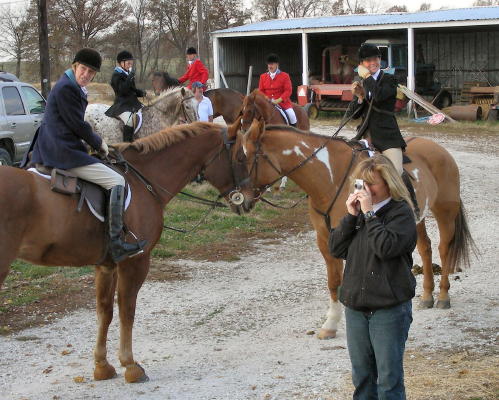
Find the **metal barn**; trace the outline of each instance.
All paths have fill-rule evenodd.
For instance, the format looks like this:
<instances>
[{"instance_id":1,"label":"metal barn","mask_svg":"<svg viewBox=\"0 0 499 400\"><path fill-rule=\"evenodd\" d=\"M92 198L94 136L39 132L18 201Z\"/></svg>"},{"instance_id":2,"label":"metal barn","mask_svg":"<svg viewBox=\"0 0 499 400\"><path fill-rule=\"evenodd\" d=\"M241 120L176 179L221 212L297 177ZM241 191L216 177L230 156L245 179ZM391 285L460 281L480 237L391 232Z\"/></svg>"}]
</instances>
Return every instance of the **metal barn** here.
<instances>
[{"instance_id":1,"label":"metal barn","mask_svg":"<svg viewBox=\"0 0 499 400\"><path fill-rule=\"evenodd\" d=\"M499 85L499 7L476 7L468 8L419 12L337 16L264 21L213 32L215 87L222 87L221 71L229 86L245 94L247 85L249 65L253 65L252 88L257 87L259 75L266 70L266 54L273 52L279 55L282 69L290 74L294 89L300 84L309 85L309 77L321 74L321 53L324 48L340 44L347 46L358 46L366 40L375 38L400 39L407 43L408 51L407 67L408 71L407 86L414 91L415 84L415 65L418 60L423 59L428 63L435 64L435 77L444 85L459 90L467 80L487 82L491 85Z\"/></svg>"}]
</instances>

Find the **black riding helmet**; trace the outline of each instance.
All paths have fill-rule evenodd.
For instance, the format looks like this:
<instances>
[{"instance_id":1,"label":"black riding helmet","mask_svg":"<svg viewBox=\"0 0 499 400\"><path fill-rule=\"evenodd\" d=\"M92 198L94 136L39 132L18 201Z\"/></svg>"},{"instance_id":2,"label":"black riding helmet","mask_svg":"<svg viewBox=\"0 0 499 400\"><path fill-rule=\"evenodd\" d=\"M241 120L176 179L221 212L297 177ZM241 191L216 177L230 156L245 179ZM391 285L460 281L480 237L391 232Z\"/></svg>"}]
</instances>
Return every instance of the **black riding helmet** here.
<instances>
[{"instance_id":1,"label":"black riding helmet","mask_svg":"<svg viewBox=\"0 0 499 400\"><path fill-rule=\"evenodd\" d=\"M367 58L373 57L378 56L376 57L381 57L381 53L377 46L373 44L367 43L363 43L359 49L358 56L359 54L359 61L361 61Z\"/></svg>"},{"instance_id":2,"label":"black riding helmet","mask_svg":"<svg viewBox=\"0 0 499 400\"><path fill-rule=\"evenodd\" d=\"M186 54L189 55L196 55L197 53L196 49L194 47L190 47L186 50Z\"/></svg>"},{"instance_id":3,"label":"black riding helmet","mask_svg":"<svg viewBox=\"0 0 499 400\"><path fill-rule=\"evenodd\" d=\"M117 56L117 62L120 63L124 61L130 60L134 60L134 58L132 54L128 51L126 50L122 50L124 51L119 52Z\"/></svg>"},{"instance_id":4,"label":"black riding helmet","mask_svg":"<svg viewBox=\"0 0 499 400\"><path fill-rule=\"evenodd\" d=\"M82 64L92 69L97 72L99 72L102 63L102 59L100 55L96 50L89 48L83 48L77 52L74 58L73 63L77 62Z\"/></svg>"},{"instance_id":5,"label":"black riding helmet","mask_svg":"<svg viewBox=\"0 0 499 400\"><path fill-rule=\"evenodd\" d=\"M279 58L277 54L272 53L268 55L267 60L267 64L275 63L279 63Z\"/></svg>"}]
</instances>

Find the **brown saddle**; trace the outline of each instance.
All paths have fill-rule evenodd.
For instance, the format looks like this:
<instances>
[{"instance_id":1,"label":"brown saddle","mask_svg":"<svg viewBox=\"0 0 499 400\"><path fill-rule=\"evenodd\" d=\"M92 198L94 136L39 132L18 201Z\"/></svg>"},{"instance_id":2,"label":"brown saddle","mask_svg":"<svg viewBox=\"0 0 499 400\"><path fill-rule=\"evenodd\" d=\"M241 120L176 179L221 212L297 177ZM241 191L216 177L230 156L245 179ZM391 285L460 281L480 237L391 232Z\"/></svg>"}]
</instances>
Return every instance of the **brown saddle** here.
<instances>
[{"instance_id":1,"label":"brown saddle","mask_svg":"<svg viewBox=\"0 0 499 400\"><path fill-rule=\"evenodd\" d=\"M78 197L77 210L80 213L85 203L86 203L89 209L96 218L104 223L107 213L106 205L108 195L107 190L96 184L79 178L75 175L65 170L54 168L48 168L42 165L37 164L35 167L37 171L44 175L50 176L50 187L52 191L66 195ZM126 185L125 199L127 197L128 185Z\"/></svg>"}]
</instances>

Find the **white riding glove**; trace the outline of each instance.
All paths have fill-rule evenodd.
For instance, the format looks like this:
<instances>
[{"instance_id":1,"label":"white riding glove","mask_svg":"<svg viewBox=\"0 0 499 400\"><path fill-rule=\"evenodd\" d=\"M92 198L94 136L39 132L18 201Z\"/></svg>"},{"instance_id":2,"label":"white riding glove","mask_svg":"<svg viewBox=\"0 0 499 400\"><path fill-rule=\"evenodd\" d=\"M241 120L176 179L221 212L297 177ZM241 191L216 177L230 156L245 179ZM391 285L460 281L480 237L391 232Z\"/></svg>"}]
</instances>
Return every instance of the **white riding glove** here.
<instances>
[{"instance_id":1,"label":"white riding glove","mask_svg":"<svg viewBox=\"0 0 499 400\"><path fill-rule=\"evenodd\" d=\"M105 155L103 156L108 156L109 152L108 146L104 140L102 140L101 148L101 152Z\"/></svg>"}]
</instances>

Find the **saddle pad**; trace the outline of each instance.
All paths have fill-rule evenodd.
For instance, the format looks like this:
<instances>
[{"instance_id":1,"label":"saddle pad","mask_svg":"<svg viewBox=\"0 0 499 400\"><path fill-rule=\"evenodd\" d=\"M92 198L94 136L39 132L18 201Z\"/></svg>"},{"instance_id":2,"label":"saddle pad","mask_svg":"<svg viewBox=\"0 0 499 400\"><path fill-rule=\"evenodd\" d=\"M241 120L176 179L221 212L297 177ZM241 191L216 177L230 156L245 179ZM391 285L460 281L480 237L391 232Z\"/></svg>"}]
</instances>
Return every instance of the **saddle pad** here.
<instances>
[{"instance_id":1,"label":"saddle pad","mask_svg":"<svg viewBox=\"0 0 499 400\"><path fill-rule=\"evenodd\" d=\"M105 221L105 217L101 211L96 210L97 206L95 206L85 197L85 201L88 207L91 212L99 221L103 222ZM125 201L125 212L131 203L132 195L131 191L131 187L127 183L126 185L127 193ZM50 182L51 176L43 174L34 168L30 168L29 171L38 175L46 179Z\"/></svg>"},{"instance_id":2,"label":"saddle pad","mask_svg":"<svg viewBox=\"0 0 499 400\"><path fill-rule=\"evenodd\" d=\"M368 153L369 157L373 157L375 153L369 146L369 144L367 140L366 139L362 139L358 141L360 142L363 147L363 148L368 149ZM412 161L404 152L403 154L403 164L407 164L412 162Z\"/></svg>"},{"instance_id":3,"label":"saddle pad","mask_svg":"<svg viewBox=\"0 0 499 400\"><path fill-rule=\"evenodd\" d=\"M142 110L138 110L135 115L136 115L137 121L134 121L135 128L134 133L135 134L139 131L142 125L143 118L142 117Z\"/></svg>"}]
</instances>

